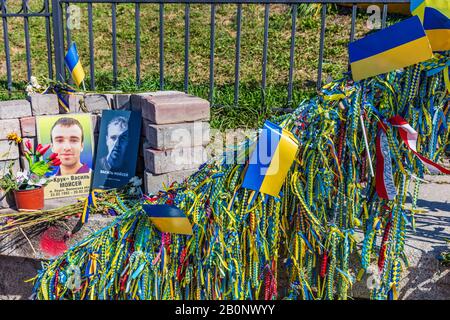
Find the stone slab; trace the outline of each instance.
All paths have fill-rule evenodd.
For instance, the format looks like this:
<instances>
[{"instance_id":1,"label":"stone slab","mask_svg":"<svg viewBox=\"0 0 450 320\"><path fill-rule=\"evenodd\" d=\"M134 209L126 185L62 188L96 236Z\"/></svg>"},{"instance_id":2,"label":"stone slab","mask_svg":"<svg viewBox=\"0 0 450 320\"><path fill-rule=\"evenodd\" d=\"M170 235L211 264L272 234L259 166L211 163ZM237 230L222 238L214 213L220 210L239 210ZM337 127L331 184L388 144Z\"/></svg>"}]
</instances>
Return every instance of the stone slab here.
<instances>
[{"instance_id":1,"label":"stone slab","mask_svg":"<svg viewBox=\"0 0 450 320\"><path fill-rule=\"evenodd\" d=\"M182 170L195 169L197 168L207 160L205 147L200 146L195 147L190 147L165 150L145 149L144 153L145 165L147 170L155 174L159 174Z\"/></svg>"},{"instance_id":2,"label":"stone slab","mask_svg":"<svg viewBox=\"0 0 450 320\"><path fill-rule=\"evenodd\" d=\"M184 147L205 146L210 142L210 126L208 122L199 122L191 122L176 124L168 124L164 125L148 124L146 130L146 137L151 148L160 150L164 150Z\"/></svg>"},{"instance_id":3,"label":"stone slab","mask_svg":"<svg viewBox=\"0 0 450 320\"><path fill-rule=\"evenodd\" d=\"M24 99L20 100L0 101L0 119L12 119L30 116L32 115L30 102Z\"/></svg>"},{"instance_id":4,"label":"stone slab","mask_svg":"<svg viewBox=\"0 0 450 320\"><path fill-rule=\"evenodd\" d=\"M14 142L6 140L0 140L0 161L7 160L14 160L19 158L19 148Z\"/></svg>"},{"instance_id":5,"label":"stone slab","mask_svg":"<svg viewBox=\"0 0 450 320\"><path fill-rule=\"evenodd\" d=\"M45 94L33 93L26 98L30 101L32 113L34 116L43 115L52 115L59 114L59 106L57 96L56 94Z\"/></svg>"},{"instance_id":6,"label":"stone slab","mask_svg":"<svg viewBox=\"0 0 450 320\"><path fill-rule=\"evenodd\" d=\"M173 95L151 96L144 97L141 102L142 113L142 117L149 120L153 123L158 124L164 124L185 122L198 121L208 121L210 117L210 105L208 101L200 98L183 94L185 95Z\"/></svg>"},{"instance_id":7,"label":"stone slab","mask_svg":"<svg viewBox=\"0 0 450 320\"><path fill-rule=\"evenodd\" d=\"M108 110L111 109L112 102L113 98L113 94L89 94L84 96L84 102L88 112L95 113L100 113L104 110Z\"/></svg>"},{"instance_id":8,"label":"stone slab","mask_svg":"<svg viewBox=\"0 0 450 320\"><path fill-rule=\"evenodd\" d=\"M9 133L15 132L17 135L21 136L21 134L20 123L18 119L3 119L5 120L0 120L0 140L6 140Z\"/></svg>"}]
</instances>

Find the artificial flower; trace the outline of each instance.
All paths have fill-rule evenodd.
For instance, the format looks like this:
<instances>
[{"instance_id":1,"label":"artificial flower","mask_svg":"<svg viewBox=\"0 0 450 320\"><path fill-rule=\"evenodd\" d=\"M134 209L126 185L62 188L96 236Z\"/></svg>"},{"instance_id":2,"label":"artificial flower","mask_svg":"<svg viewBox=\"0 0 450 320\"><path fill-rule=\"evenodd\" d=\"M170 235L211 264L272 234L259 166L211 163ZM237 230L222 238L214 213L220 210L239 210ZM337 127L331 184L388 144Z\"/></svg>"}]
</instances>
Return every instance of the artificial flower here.
<instances>
[{"instance_id":1,"label":"artificial flower","mask_svg":"<svg viewBox=\"0 0 450 320\"><path fill-rule=\"evenodd\" d=\"M50 145L47 145L43 146L40 144L39 144L36 150L37 154L41 155L45 155L45 154L48 150L50 147Z\"/></svg>"},{"instance_id":2,"label":"artificial flower","mask_svg":"<svg viewBox=\"0 0 450 320\"><path fill-rule=\"evenodd\" d=\"M7 138L9 141L13 141L17 144L20 144L22 142L22 138L18 136L18 134L14 132L7 134Z\"/></svg>"}]
</instances>

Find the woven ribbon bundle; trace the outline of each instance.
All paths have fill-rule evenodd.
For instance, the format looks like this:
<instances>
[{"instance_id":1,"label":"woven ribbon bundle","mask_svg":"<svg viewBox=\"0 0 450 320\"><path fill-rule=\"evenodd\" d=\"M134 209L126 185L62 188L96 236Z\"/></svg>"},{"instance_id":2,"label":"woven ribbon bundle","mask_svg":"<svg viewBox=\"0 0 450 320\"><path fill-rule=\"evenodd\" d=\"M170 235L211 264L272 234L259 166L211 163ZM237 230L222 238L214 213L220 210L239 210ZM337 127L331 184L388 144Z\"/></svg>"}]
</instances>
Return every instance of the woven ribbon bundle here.
<instances>
[{"instance_id":1,"label":"woven ribbon bundle","mask_svg":"<svg viewBox=\"0 0 450 320\"><path fill-rule=\"evenodd\" d=\"M406 227L414 227L414 216L420 183L426 171L422 163L403 143L397 130L385 121L396 195L391 201L379 198L375 189L376 180L369 170L369 160L376 167L376 139L379 123L396 115L403 117L418 132L417 151L433 161L439 160L449 139L448 94L444 77L449 61L449 53L435 56L434 60L354 84L348 77L326 84L315 99L301 103L293 113L272 120L293 133L299 142L299 151L285 181L279 198L264 195L241 187L247 164L230 164L229 157L249 159L248 148L255 141L251 138L237 148L228 150L223 156L209 161L182 183L172 185L169 189L147 197L133 207L122 207L121 213L112 224L88 237L57 258L44 263L35 280L34 296L38 299L347 299L354 283L360 280L368 268L375 266L379 280L370 292L373 299L396 299L400 277L407 264L404 252ZM193 237L159 232L142 209L142 204L173 204L185 212L193 227ZM412 204L405 204L409 184L414 184ZM365 127L371 159L367 155L363 134Z\"/></svg>"}]
</instances>

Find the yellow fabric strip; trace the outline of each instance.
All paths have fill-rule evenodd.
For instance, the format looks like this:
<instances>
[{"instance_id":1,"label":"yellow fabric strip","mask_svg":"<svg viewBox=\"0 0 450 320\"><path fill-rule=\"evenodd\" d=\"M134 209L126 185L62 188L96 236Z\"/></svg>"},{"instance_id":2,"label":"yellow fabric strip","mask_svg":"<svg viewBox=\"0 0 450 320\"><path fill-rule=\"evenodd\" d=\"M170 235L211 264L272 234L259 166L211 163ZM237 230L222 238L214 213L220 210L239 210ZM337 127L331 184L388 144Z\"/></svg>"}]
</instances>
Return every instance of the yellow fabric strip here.
<instances>
[{"instance_id":1,"label":"yellow fabric strip","mask_svg":"<svg viewBox=\"0 0 450 320\"><path fill-rule=\"evenodd\" d=\"M150 217L152 222L161 232L165 232L179 234L192 235L193 233L191 224L187 218L160 218Z\"/></svg>"},{"instance_id":2,"label":"yellow fabric strip","mask_svg":"<svg viewBox=\"0 0 450 320\"><path fill-rule=\"evenodd\" d=\"M357 81L374 76L392 71L421 62L431 59L433 55L429 41L427 37L423 37L421 38L403 45L362 60L357 61L351 64L353 79Z\"/></svg>"},{"instance_id":3,"label":"yellow fabric strip","mask_svg":"<svg viewBox=\"0 0 450 320\"><path fill-rule=\"evenodd\" d=\"M295 159L298 148L298 142L291 132L284 129L283 128L281 137L263 181L260 188L260 193L268 194L279 198L279 193L290 168Z\"/></svg>"},{"instance_id":4,"label":"yellow fabric strip","mask_svg":"<svg viewBox=\"0 0 450 320\"><path fill-rule=\"evenodd\" d=\"M450 50L450 30L448 29L435 29L433 30L426 30L427 38L428 36L433 51L445 51Z\"/></svg>"},{"instance_id":5,"label":"yellow fabric strip","mask_svg":"<svg viewBox=\"0 0 450 320\"><path fill-rule=\"evenodd\" d=\"M75 82L79 87L85 77L85 73L80 61L78 61L78 62L72 71L72 77Z\"/></svg>"}]
</instances>

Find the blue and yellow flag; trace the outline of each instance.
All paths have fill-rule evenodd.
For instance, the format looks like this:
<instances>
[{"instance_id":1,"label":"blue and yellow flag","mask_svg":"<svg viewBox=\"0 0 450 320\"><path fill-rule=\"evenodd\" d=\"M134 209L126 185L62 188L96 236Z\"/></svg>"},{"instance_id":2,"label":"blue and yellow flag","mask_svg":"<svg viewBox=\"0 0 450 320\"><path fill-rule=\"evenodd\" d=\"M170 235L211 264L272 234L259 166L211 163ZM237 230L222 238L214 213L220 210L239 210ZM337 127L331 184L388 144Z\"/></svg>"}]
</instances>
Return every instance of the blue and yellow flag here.
<instances>
[{"instance_id":1,"label":"blue and yellow flag","mask_svg":"<svg viewBox=\"0 0 450 320\"><path fill-rule=\"evenodd\" d=\"M143 209L147 214L154 225L162 232L172 233L176 234L193 235L192 227L186 215L180 209L175 206L162 204L157 204L155 205L143 205Z\"/></svg>"},{"instance_id":2,"label":"blue and yellow flag","mask_svg":"<svg viewBox=\"0 0 450 320\"><path fill-rule=\"evenodd\" d=\"M430 42L433 51L445 51L450 50L450 20L447 16L436 9L430 7L426 7L424 13L423 27Z\"/></svg>"},{"instance_id":3,"label":"blue and yellow flag","mask_svg":"<svg viewBox=\"0 0 450 320\"><path fill-rule=\"evenodd\" d=\"M73 42L70 47L65 57L65 62L67 67L71 73L73 79L77 85L78 87L82 83L85 77L85 73L81 64L78 53L77 48L75 43Z\"/></svg>"},{"instance_id":4,"label":"blue and yellow flag","mask_svg":"<svg viewBox=\"0 0 450 320\"><path fill-rule=\"evenodd\" d=\"M430 7L436 9L448 17L450 17L450 1L448 0L411 0L410 5L410 7L412 15L415 15L419 17L422 22L424 18L425 8L426 7Z\"/></svg>"},{"instance_id":5,"label":"blue and yellow flag","mask_svg":"<svg viewBox=\"0 0 450 320\"><path fill-rule=\"evenodd\" d=\"M370 77L389 72L425 61L433 57L433 55L430 44L423 27L418 17L412 17L380 31L370 34L363 38L349 44L349 56L353 79L355 81L363 80Z\"/></svg>"},{"instance_id":6,"label":"blue and yellow flag","mask_svg":"<svg viewBox=\"0 0 450 320\"><path fill-rule=\"evenodd\" d=\"M298 141L292 133L286 130L281 128L270 121L266 121L260 134L257 141L256 147L253 151L249 160L249 164L243 182L242 187L253 190L276 197L278 197L282 186L286 178L288 172L296 156L298 148Z\"/></svg>"}]
</instances>

